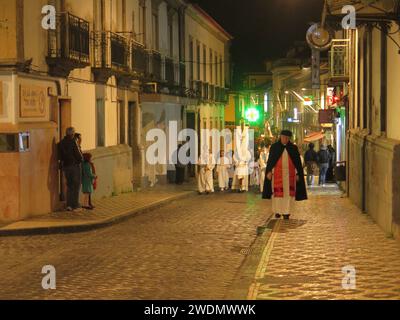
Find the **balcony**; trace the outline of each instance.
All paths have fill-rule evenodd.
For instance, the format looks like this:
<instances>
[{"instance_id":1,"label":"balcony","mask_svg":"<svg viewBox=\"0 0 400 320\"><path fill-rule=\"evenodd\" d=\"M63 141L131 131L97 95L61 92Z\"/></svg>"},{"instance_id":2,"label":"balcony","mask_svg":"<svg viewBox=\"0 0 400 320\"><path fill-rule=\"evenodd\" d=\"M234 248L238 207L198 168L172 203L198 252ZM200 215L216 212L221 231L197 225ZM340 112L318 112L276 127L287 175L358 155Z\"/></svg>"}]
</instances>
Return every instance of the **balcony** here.
<instances>
[{"instance_id":1,"label":"balcony","mask_svg":"<svg viewBox=\"0 0 400 320\"><path fill-rule=\"evenodd\" d=\"M46 61L49 66L49 71L50 75L60 77L68 77L71 71L78 68L84 68L90 65L90 49L89 22L86 21L67 12L59 15L57 18L57 25L55 30L49 30L48 37L48 56L46 57Z\"/></svg>"},{"instance_id":2,"label":"balcony","mask_svg":"<svg viewBox=\"0 0 400 320\"><path fill-rule=\"evenodd\" d=\"M165 57L165 79L168 85L171 86L175 85L175 67L173 59Z\"/></svg>"},{"instance_id":3,"label":"balcony","mask_svg":"<svg viewBox=\"0 0 400 320\"><path fill-rule=\"evenodd\" d=\"M147 65L146 78L150 81L158 82L162 82L163 79L162 74L162 57L160 53L156 51L153 50L148 53L148 61Z\"/></svg>"},{"instance_id":4,"label":"balcony","mask_svg":"<svg viewBox=\"0 0 400 320\"><path fill-rule=\"evenodd\" d=\"M184 62L180 62L179 65L179 84L181 88L185 88L186 84L186 66Z\"/></svg>"},{"instance_id":5,"label":"balcony","mask_svg":"<svg viewBox=\"0 0 400 320\"><path fill-rule=\"evenodd\" d=\"M211 101L215 101L215 87L214 85L210 85L209 88L209 100Z\"/></svg>"},{"instance_id":6,"label":"balcony","mask_svg":"<svg viewBox=\"0 0 400 320\"><path fill-rule=\"evenodd\" d=\"M218 102L223 102L224 98L223 95L224 91L223 91L224 89L220 87L216 87L215 90L215 101Z\"/></svg>"},{"instance_id":7,"label":"balcony","mask_svg":"<svg viewBox=\"0 0 400 320\"><path fill-rule=\"evenodd\" d=\"M196 94L196 97L200 99L203 97L204 92L204 88L203 84L204 85L202 81L194 81L194 90Z\"/></svg>"},{"instance_id":8,"label":"balcony","mask_svg":"<svg viewBox=\"0 0 400 320\"><path fill-rule=\"evenodd\" d=\"M130 48L128 40L122 36L108 31L102 32L93 32L94 50L94 58L92 70L94 74L96 82L106 83L111 76L116 76L119 81L128 82L132 79L132 74L130 68Z\"/></svg>"},{"instance_id":9,"label":"balcony","mask_svg":"<svg viewBox=\"0 0 400 320\"><path fill-rule=\"evenodd\" d=\"M204 101L208 101L209 99L209 84L207 83L202 84L204 85L204 88L202 98Z\"/></svg>"},{"instance_id":10,"label":"balcony","mask_svg":"<svg viewBox=\"0 0 400 320\"><path fill-rule=\"evenodd\" d=\"M139 79L144 78L145 74L146 74L148 59L148 55L143 45L133 41L131 45L131 68L133 75L134 73L135 78Z\"/></svg>"}]
</instances>

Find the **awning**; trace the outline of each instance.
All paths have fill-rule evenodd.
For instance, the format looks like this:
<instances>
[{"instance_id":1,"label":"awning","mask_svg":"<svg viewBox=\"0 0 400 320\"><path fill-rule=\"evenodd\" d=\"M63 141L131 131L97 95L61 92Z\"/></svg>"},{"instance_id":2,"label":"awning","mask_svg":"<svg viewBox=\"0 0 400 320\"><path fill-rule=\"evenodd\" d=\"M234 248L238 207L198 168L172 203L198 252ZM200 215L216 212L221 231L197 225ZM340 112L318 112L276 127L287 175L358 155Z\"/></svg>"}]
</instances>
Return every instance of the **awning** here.
<instances>
[{"instance_id":1,"label":"awning","mask_svg":"<svg viewBox=\"0 0 400 320\"><path fill-rule=\"evenodd\" d=\"M325 134L322 132L315 132L310 134L305 137L304 142L308 142L308 143L317 141L322 139L325 138Z\"/></svg>"}]
</instances>

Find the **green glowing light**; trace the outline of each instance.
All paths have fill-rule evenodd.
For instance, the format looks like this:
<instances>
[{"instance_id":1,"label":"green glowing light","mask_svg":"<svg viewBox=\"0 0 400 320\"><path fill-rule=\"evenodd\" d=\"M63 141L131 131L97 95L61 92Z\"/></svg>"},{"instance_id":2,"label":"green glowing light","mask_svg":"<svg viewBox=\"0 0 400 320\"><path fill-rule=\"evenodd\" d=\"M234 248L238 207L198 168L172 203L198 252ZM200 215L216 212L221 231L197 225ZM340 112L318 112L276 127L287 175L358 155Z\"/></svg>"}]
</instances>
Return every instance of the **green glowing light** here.
<instances>
[{"instance_id":1,"label":"green glowing light","mask_svg":"<svg viewBox=\"0 0 400 320\"><path fill-rule=\"evenodd\" d=\"M260 118L260 113L258 109L254 108L250 108L246 110L245 117L247 121L252 122L257 122Z\"/></svg>"}]
</instances>

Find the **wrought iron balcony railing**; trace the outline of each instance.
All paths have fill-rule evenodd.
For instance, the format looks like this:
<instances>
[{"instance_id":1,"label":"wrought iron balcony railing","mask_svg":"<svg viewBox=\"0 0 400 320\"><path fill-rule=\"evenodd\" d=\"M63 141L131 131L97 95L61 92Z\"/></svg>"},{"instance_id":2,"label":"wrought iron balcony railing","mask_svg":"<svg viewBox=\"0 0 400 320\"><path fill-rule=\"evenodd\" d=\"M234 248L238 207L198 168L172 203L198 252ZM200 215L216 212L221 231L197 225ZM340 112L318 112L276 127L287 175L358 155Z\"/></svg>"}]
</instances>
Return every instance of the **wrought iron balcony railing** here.
<instances>
[{"instance_id":1,"label":"wrought iron balcony railing","mask_svg":"<svg viewBox=\"0 0 400 320\"><path fill-rule=\"evenodd\" d=\"M162 57L160 53L156 51L153 50L148 52L148 59L146 75L148 79L153 81L160 82L163 80L162 73L162 66L163 62L162 61Z\"/></svg>"},{"instance_id":2,"label":"wrought iron balcony railing","mask_svg":"<svg viewBox=\"0 0 400 320\"><path fill-rule=\"evenodd\" d=\"M57 76L67 77L71 71L76 68L82 68L90 65L90 37L89 22L67 12L57 16L56 26L56 30L49 30L48 35L48 49L47 62L50 68L50 73Z\"/></svg>"},{"instance_id":3,"label":"wrought iron balcony railing","mask_svg":"<svg viewBox=\"0 0 400 320\"><path fill-rule=\"evenodd\" d=\"M133 73L135 74L140 78L144 77L146 73L148 60L148 54L145 49L144 46L136 42L132 41L131 48L131 68Z\"/></svg>"},{"instance_id":4,"label":"wrought iron balcony railing","mask_svg":"<svg viewBox=\"0 0 400 320\"><path fill-rule=\"evenodd\" d=\"M126 38L118 34L107 31L102 31L93 33L94 49L94 58L93 67L96 68L107 69L111 69L116 71L129 72L130 68L129 58L130 54L129 42Z\"/></svg>"},{"instance_id":5,"label":"wrought iron balcony railing","mask_svg":"<svg viewBox=\"0 0 400 320\"><path fill-rule=\"evenodd\" d=\"M166 57L165 60L165 78L166 82L170 85L174 85L175 83L175 68L173 59Z\"/></svg>"},{"instance_id":6,"label":"wrought iron balcony railing","mask_svg":"<svg viewBox=\"0 0 400 320\"><path fill-rule=\"evenodd\" d=\"M209 97L209 85L208 83L204 83L204 88L202 98L203 100L208 101Z\"/></svg>"},{"instance_id":7,"label":"wrought iron balcony railing","mask_svg":"<svg viewBox=\"0 0 400 320\"><path fill-rule=\"evenodd\" d=\"M179 65L179 84L183 89L186 85L186 66L184 62L180 62Z\"/></svg>"},{"instance_id":8,"label":"wrought iron balcony railing","mask_svg":"<svg viewBox=\"0 0 400 320\"><path fill-rule=\"evenodd\" d=\"M201 98L203 97L204 93L204 89L202 81L195 81L195 87L196 97Z\"/></svg>"},{"instance_id":9,"label":"wrought iron balcony railing","mask_svg":"<svg viewBox=\"0 0 400 320\"><path fill-rule=\"evenodd\" d=\"M209 90L209 99L210 101L214 101L215 99L215 87L214 85L210 85Z\"/></svg>"}]
</instances>

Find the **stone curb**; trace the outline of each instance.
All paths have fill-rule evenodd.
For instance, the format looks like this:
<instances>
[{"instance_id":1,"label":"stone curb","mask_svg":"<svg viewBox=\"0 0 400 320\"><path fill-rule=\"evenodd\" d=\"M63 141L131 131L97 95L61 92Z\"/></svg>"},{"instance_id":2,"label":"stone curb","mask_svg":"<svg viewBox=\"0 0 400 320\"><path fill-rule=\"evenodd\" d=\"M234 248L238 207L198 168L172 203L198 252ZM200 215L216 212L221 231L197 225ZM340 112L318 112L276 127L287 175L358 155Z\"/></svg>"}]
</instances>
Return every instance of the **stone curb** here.
<instances>
[{"instance_id":1,"label":"stone curb","mask_svg":"<svg viewBox=\"0 0 400 320\"><path fill-rule=\"evenodd\" d=\"M4 230L0 230L0 237L23 236L45 235L77 233L91 231L111 226L123 222L140 214L148 212L164 206L173 201L179 200L188 196L192 196L196 194L194 191L187 191L147 205L107 218L95 221L87 222L81 224L50 227L39 227Z\"/></svg>"}]
</instances>

